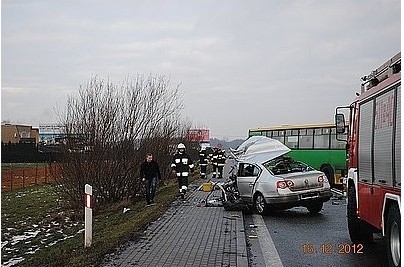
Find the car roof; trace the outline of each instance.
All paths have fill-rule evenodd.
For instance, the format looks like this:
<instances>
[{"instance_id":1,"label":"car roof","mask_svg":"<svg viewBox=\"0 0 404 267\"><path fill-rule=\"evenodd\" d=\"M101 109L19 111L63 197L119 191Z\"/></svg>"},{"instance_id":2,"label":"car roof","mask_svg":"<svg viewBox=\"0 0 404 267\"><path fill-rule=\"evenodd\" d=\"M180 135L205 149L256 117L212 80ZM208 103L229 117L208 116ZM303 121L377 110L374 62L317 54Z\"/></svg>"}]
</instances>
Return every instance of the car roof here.
<instances>
[{"instance_id":1,"label":"car roof","mask_svg":"<svg viewBox=\"0 0 404 267\"><path fill-rule=\"evenodd\" d=\"M262 164L270 160L285 154L289 152L291 148L289 148L279 141L275 139L269 138L265 136L252 136L245 141L236 149L230 149L232 156L238 161L253 163L260 163Z\"/></svg>"}]
</instances>

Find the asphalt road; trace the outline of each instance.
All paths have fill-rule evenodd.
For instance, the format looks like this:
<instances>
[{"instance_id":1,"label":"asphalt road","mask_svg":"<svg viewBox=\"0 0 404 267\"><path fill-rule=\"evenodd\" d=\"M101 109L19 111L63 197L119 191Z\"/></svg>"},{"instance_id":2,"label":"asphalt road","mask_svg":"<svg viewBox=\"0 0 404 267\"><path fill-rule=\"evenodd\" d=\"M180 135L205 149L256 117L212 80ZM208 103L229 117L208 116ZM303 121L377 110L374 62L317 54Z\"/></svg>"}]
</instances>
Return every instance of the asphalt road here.
<instances>
[{"instance_id":1,"label":"asphalt road","mask_svg":"<svg viewBox=\"0 0 404 267\"><path fill-rule=\"evenodd\" d=\"M350 266L371 267L386 266L387 260L384 250L384 244L381 239L380 235L374 235L375 239L374 243L369 245L353 245L349 238L346 219L346 200L334 198L325 203L321 212L315 215L310 215L306 208L300 207L278 212L274 214L263 216L255 214L244 214L245 227L249 252L249 266L277 266L281 267L310 266L322 267L331 266Z\"/></svg>"}]
</instances>

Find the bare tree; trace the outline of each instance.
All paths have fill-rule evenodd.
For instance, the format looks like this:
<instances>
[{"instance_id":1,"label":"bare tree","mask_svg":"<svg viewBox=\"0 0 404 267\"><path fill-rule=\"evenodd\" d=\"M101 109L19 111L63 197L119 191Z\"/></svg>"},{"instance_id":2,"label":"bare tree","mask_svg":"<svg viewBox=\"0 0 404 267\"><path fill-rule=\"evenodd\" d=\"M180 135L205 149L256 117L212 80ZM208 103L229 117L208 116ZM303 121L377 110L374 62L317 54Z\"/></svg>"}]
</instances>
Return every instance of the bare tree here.
<instances>
[{"instance_id":1,"label":"bare tree","mask_svg":"<svg viewBox=\"0 0 404 267\"><path fill-rule=\"evenodd\" d=\"M155 152L156 157L163 169L163 175L169 175L169 171L166 167L171 159L170 150L171 145L183 134L185 126L181 117L180 112L183 106L179 89L179 85L172 87L167 77L150 75L146 77L139 75L133 79L128 78L119 86L95 76L85 86L81 86L77 95L73 95L68 98L63 124L65 128L66 144L66 151L62 167L61 192L71 206L82 206L83 187L87 183L92 185L96 196L97 203L101 204L116 202L140 192L142 188L142 183L138 174L140 165L148 151Z\"/></svg>"}]
</instances>

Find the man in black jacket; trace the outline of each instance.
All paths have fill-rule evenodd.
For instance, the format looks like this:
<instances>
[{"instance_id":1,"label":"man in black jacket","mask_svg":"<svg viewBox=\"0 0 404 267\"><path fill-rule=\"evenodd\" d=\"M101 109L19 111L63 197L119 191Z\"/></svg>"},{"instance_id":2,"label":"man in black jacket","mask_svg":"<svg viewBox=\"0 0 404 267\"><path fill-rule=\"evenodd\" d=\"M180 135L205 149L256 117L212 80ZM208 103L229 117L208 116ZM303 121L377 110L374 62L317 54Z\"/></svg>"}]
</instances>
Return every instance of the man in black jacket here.
<instances>
[{"instance_id":1,"label":"man in black jacket","mask_svg":"<svg viewBox=\"0 0 404 267\"><path fill-rule=\"evenodd\" d=\"M162 178L161 177L160 171L157 162L153 160L153 156L151 152L146 155L146 159L142 164L140 170L140 174L142 178L143 179L141 180L146 182L146 200L148 205L152 204L154 201L155 194L157 183L157 181Z\"/></svg>"},{"instance_id":2,"label":"man in black jacket","mask_svg":"<svg viewBox=\"0 0 404 267\"><path fill-rule=\"evenodd\" d=\"M171 166L172 169L176 174L178 181L179 189L181 196L182 199L184 199L188 184L188 178L190 171L193 171L194 165L191 159L188 154L185 153L185 145L181 143L177 145L178 152L174 155Z\"/></svg>"}]
</instances>

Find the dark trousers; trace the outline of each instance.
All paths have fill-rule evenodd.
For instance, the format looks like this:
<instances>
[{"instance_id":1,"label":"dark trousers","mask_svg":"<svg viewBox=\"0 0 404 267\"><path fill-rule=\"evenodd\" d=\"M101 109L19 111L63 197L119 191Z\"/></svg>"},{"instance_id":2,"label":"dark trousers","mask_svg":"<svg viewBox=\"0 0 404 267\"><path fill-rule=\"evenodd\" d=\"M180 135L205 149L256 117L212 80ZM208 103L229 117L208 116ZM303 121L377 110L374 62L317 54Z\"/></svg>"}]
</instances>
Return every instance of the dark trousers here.
<instances>
[{"instance_id":1,"label":"dark trousers","mask_svg":"<svg viewBox=\"0 0 404 267\"><path fill-rule=\"evenodd\" d=\"M183 193L182 188L183 186L188 187L188 176L177 176L178 180L178 185L181 193L182 191Z\"/></svg>"},{"instance_id":2,"label":"dark trousers","mask_svg":"<svg viewBox=\"0 0 404 267\"><path fill-rule=\"evenodd\" d=\"M201 178L205 178L206 177L207 165L200 165L200 170Z\"/></svg>"},{"instance_id":3,"label":"dark trousers","mask_svg":"<svg viewBox=\"0 0 404 267\"><path fill-rule=\"evenodd\" d=\"M218 165L217 164L213 164L213 167L212 178L216 178L216 177L218 174Z\"/></svg>"},{"instance_id":4,"label":"dark trousers","mask_svg":"<svg viewBox=\"0 0 404 267\"><path fill-rule=\"evenodd\" d=\"M218 178L223 178L223 172L224 166L218 166Z\"/></svg>"},{"instance_id":5,"label":"dark trousers","mask_svg":"<svg viewBox=\"0 0 404 267\"><path fill-rule=\"evenodd\" d=\"M148 179L146 179L146 200L148 204L152 203L154 200L156 189L157 182L157 178L155 176L154 178Z\"/></svg>"}]
</instances>

